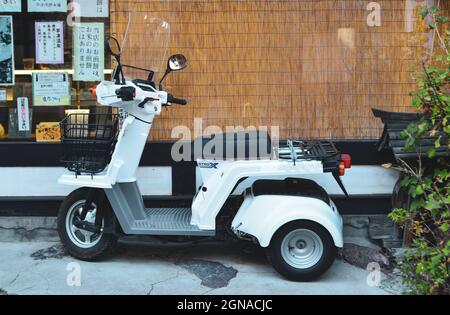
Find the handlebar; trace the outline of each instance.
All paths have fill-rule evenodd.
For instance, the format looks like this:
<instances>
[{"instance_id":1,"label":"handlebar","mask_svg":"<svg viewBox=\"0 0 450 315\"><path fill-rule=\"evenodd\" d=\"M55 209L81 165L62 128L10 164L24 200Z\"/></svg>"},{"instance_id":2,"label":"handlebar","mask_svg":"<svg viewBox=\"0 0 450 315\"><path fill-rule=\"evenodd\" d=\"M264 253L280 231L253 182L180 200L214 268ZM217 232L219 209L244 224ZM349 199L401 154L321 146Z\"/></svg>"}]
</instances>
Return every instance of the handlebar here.
<instances>
[{"instance_id":1,"label":"handlebar","mask_svg":"<svg viewBox=\"0 0 450 315\"><path fill-rule=\"evenodd\" d=\"M120 98L123 101L130 101L134 99L136 95L136 90L134 87L128 86L123 86L116 90L115 93L119 99ZM187 105L187 101L183 99L175 98L172 94L168 93L167 96L167 103L177 104L182 105ZM150 97L146 97L138 106L141 108L143 108L147 102L156 100L160 100L155 98Z\"/></svg>"},{"instance_id":2,"label":"handlebar","mask_svg":"<svg viewBox=\"0 0 450 315\"><path fill-rule=\"evenodd\" d=\"M187 101L183 99L175 98L172 94L168 93L167 98L167 102L170 103L182 105L187 105Z\"/></svg>"}]
</instances>

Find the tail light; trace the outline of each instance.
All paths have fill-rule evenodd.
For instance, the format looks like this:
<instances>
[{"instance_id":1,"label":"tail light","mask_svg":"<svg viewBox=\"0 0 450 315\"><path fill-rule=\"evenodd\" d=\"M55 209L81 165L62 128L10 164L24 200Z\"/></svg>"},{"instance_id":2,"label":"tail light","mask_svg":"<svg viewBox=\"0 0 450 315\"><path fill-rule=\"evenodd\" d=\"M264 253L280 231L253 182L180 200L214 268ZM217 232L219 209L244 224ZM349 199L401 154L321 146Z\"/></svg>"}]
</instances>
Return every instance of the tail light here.
<instances>
[{"instance_id":1,"label":"tail light","mask_svg":"<svg viewBox=\"0 0 450 315\"><path fill-rule=\"evenodd\" d=\"M340 176L344 176L345 174L345 168L346 170L344 162L341 162L339 166L339 174Z\"/></svg>"},{"instance_id":2,"label":"tail light","mask_svg":"<svg viewBox=\"0 0 450 315\"><path fill-rule=\"evenodd\" d=\"M341 156L341 160L344 164L345 168L347 169L351 168L351 156L348 154L342 154Z\"/></svg>"},{"instance_id":3,"label":"tail light","mask_svg":"<svg viewBox=\"0 0 450 315\"><path fill-rule=\"evenodd\" d=\"M348 154L342 154L341 156L341 160L339 166L339 174L340 176L344 176L345 174L345 170L351 168L351 156Z\"/></svg>"}]
</instances>

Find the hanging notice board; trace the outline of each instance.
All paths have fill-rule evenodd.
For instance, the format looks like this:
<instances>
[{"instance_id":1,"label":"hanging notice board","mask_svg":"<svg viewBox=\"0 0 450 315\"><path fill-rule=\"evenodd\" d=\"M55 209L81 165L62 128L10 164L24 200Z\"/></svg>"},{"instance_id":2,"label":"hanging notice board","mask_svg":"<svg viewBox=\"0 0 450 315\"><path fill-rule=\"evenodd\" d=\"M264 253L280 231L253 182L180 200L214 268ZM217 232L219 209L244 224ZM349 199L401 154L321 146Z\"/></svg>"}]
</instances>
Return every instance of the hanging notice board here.
<instances>
[{"instance_id":1,"label":"hanging notice board","mask_svg":"<svg viewBox=\"0 0 450 315\"><path fill-rule=\"evenodd\" d=\"M104 78L104 23L76 23L73 28L73 38L74 44L73 43L74 54L73 59L74 69L74 81L102 81Z\"/></svg>"},{"instance_id":2,"label":"hanging notice board","mask_svg":"<svg viewBox=\"0 0 450 315\"><path fill-rule=\"evenodd\" d=\"M33 73L33 106L66 106L70 105L71 101L70 92L70 82L68 73Z\"/></svg>"},{"instance_id":3,"label":"hanging notice board","mask_svg":"<svg viewBox=\"0 0 450 315\"><path fill-rule=\"evenodd\" d=\"M67 12L67 0L28 0L28 11L31 12Z\"/></svg>"},{"instance_id":4,"label":"hanging notice board","mask_svg":"<svg viewBox=\"0 0 450 315\"><path fill-rule=\"evenodd\" d=\"M0 0L0 12L21 12L22 8L21 7L21 0Z\"/></svg>"},{"instance_id":5,"label":"hanging notice board","mask_svg":"<svg viewBox=\"0 0 450 315\"><path fill-rule=\"evenodd\" d=\"M64 64L64 40L63 29L64 29L62 21L55 21L53 22L36 22L35 25L36 51L36 64Z\"/></svg>"},{"instance_id":6,"label":"hanging notice board","mask_svg":"<svg viewBox=\"0 0 450 315\"><path fill-rule=\"evenodd\" d=\"M14 42L12 24L12 16L0 16L0 34L3 34L0 37L0 85L14 85Z\"/></svg>"},{"instance_id":7,"label":"hanging notice board","mask_svg":"<svg viewBox=\"0 0 450 315\"><path fill-rule=\"evenodd\" d=\"M74 10L74 16L89 17L104 17L104 18L109 16L109 0L73 0L75 4L79 4L79 10Z\"/></svg>"}]
</instances>

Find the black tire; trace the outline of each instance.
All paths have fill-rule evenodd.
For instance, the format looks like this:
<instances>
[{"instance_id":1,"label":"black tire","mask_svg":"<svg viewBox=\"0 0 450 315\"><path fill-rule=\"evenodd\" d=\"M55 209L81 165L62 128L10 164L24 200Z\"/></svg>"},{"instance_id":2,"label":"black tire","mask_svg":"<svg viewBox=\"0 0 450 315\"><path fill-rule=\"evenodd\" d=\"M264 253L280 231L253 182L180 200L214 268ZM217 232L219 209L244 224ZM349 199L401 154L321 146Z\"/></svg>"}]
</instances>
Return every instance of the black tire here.
<instances>
[{"instance_id":1,"label":"black tire","mask_svg":"<svg viewBox=\"0 0 450 315\"><path fill-rule=\"evenodd\" d=\"M112 252L115 247L118 238L115 235L102 233L98 242L93 247L87 248L81 247L74 242L69 235L69 232L66 227L66 221L68 213L72 206L86 199L88 191L86 188L81 188L74 191L65 198L59 209L57 221L57 226L60 239L62 243L70 255L78 259L86 261L97 261L102 259ZM112 226L114 218L109 203L105 197L103 204L104 208L104 226ZM99 205L99 199L103 193L101 189L96 195L93 202L97 205Z\"/></svg>"},{"instance_id":2,"label":"black tire","mask_svg":"<svg viewBox=\"0 0 450 315\"><path fill-rule=\"evenodd\" d=\"M293 281L311 281L316 279L328 270L332 265L337 254L337 249L331 236L325 228L319 224L311 221L300 220L291 222L290 222L281 227L274 235L269 246L266 251L269 261L277 272L278 272L287 279ZM291 232L299 229L312 231L320 238L323 248L320 258L315 264L307 268L297 268L288 263L283 256L282 251L282 246L284 238Z\"/></svg>"}]
</instances>

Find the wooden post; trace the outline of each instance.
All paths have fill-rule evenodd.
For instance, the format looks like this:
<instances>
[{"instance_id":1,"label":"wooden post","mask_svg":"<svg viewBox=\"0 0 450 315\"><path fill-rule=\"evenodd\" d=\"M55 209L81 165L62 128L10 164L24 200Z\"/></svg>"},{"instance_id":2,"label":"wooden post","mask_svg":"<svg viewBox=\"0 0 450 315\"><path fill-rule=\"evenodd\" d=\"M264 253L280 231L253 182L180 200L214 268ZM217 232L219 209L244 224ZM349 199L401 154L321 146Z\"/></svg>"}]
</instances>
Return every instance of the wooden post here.
<instances>
[{"instance_id":1,"label":"wooden post","mask_svg":"<svg viewBox=\"0 0 450 315\"><path fill-rule=\"evenodd\" d=\"M81 107L80 100L80 81L77 81L77 87L76 91L77 89L76 100L76 104L78 111Z\"/></svg>"}]
</instances>

